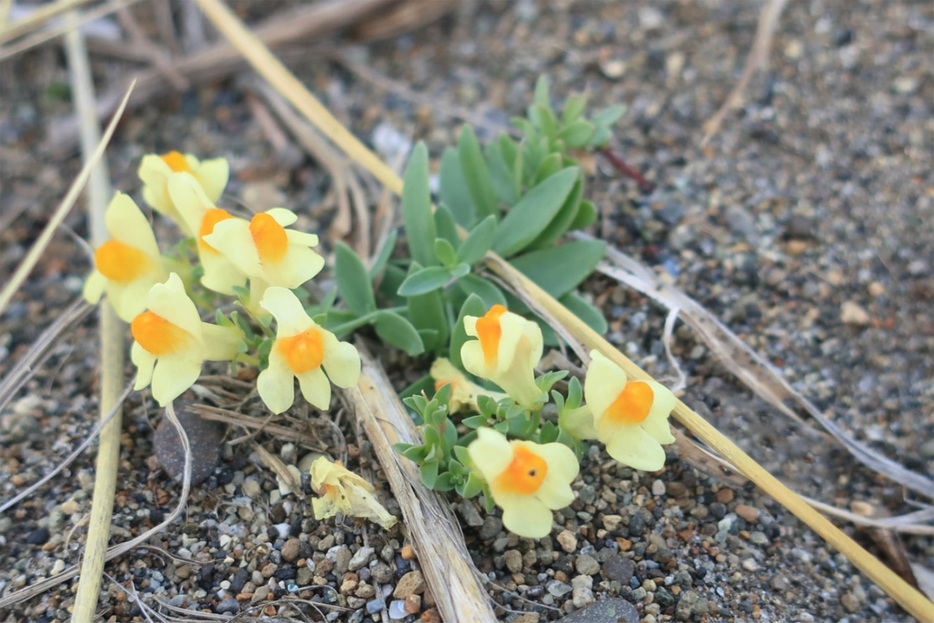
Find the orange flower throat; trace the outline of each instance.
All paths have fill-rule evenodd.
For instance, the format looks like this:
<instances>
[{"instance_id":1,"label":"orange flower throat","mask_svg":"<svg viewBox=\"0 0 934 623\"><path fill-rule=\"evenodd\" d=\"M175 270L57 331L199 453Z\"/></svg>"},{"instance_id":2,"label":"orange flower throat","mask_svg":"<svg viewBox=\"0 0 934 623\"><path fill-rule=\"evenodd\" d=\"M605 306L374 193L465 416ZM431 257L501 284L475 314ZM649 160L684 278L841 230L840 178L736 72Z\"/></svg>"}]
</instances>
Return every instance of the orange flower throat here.
<instances>
[{"instance_id":1,"label":"orange flower throat","mask_svg":"<svg viewBox=\"0 0 934 623\"><path fill-rule=\"evenodd\" d=\"M615 423L627 425L638 424L644 421L648 416L654 401L654 393L651 387L647 383L639 381L631 381L626 383L624 388L607 410L605 416Z\"/></svg>"},{"instance_id":2,"label":"orange flower throat","mask_svg":"<svg viewBox=\"0 0 934 623\"><path fill-rule=\"evenodd\" d=\"M119 283L131 282L147 272L152 268L153 262L146 254L137 248L116 240L109 240L100 246L95 252L95 265L102 275L113 281Z\"/></svg>"},{"instance_id":3,"label":"orange flower throat","mask_svg":"<svg viewBox=\"0 0 934 623\"><path fill-rule=\"evenodd\" d=\"M219 256L219 251L204 240L204 237L212 233L217 223L234 217L225 210L218 208L211 208L206 211L202 219L198 237L198 243L199 247L202 251L206 251Z\"/></svg>"},{"instance_id":4,"label":"orange flower throat","mask_svg":"<svg viewBox=\"0 0 934 623\"><path fill-rule=\"evenodd\" d=\"M512 460L505 470L495 479L494 484L496 489L512 494L529 495L535 493L541 486L547 474L548 468L547 462L541 457L520 444L512 444L513 456Z\"/></svg>"},{"instance_id":5,"label":"orange flower throat","mask_svg":"<svg viewBox=\"0 0 934 623\"><path fill-rule=\"evenodd\" d=\"M319 329L313 327L297 335L277 340L276 347L283 356L291 370L297 375L319 368L324 360L324 337Z\"/></svg>"},{"instance_id":6,"label":"orange flower throat","mask_svg":"<svg viewBox=\"0 0 934 623\"><path fill-rule=\"evenodd\" d=\"M500 322L500 317L508 311L503 305L496 304L488 312L477 320L476 325L477 334L480 341L483 352L486 365L491 366L496 362L502 330Z\"/></svg>"},{"instance_id":7,"label":"orange flower throat","mask_svg":"<svg viewBox=\"0 0 934 623\"><path fill-rule=\"evenodd\" d=\"M264 262L277 263L283 259L288 249L288 236L284 228L271 216L265 213L255 214L250 223L249 229L254 242L260 259Z\"/></svg>"},{"instance_id":8,"label":"orange flower throat","mask_svg":"<svg viewBox=\"0 0 934 623\"><path fill-rule=\"evenodd\" d=\"M161 156L162 160L166 163L173 172L193 172L187 160L184 155L177 151L171 151Z\"/></svg>"},{"instance_id":9,"label":"orange flower throat","mask_svg":"<svg viewBox=\"0 0 934 623\"><path fill-rule=\"evenodd\" d=\"M136 316L131 323L131 332L135 340L147 351L156 357L176 353L185 348L192 338L188 332L173 324L151 311L146 311Z\"/></svg>"}]
</instances>

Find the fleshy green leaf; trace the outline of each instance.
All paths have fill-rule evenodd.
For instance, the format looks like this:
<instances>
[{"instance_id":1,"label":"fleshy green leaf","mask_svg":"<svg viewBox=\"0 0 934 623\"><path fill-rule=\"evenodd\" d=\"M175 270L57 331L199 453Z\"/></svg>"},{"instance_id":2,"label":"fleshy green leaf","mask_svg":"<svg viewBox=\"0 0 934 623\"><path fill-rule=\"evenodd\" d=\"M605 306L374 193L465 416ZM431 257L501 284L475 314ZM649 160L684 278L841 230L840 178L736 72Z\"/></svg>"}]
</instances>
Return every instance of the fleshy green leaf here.
<instances>
[{"instance_id":1,"label":"fleshy green leaf","mask_svg":"<svg viewBox=\"0 0 934 623\"><path fill-rule=\"evenodd\" d=\"M398 236L396 230L391 230L388 235L375 260L372 266L369 270L369 275L371 280L376 279L386 266L395 248Z\"/></svg>"},{"instance_id":2,"label":"fleshy green leaf","mask_svg":"<svg viewBox=\"0 0 934 623\"><path fill-rule=\"evenodd\" d=\"M549 92L550 88L549 80L546 75L542 74L537 80L535 86L533 102L547 108L550 108Z\"/></svg>"},{"instance_id":3,"label":"fleshy green leaf","mask_svg":"<svg viewBox=\"0 0 934 623\"><path fill-rule=\"evenodd\" d=\"M444 151L441 161L440 174L440 193L441 203L451 211L457 223L466 228L470 228L477 221L477 210L473 202L461 165L457 150L449 148Z\"/></svg>"},{"instance_id":4,"label":"fleshy green leaf","mask_svg":"<svg viewBox=\"0 0 934 623\"><path fill-rule=\"evenodd\" d=\"M435 224L438 238L444 239L448 242L456 249L459 244L460 240L454 216L448 208L442 205L437 207L434 213Z\"/></svg>"},{"instance_id":5,"label":"fleshy green leaf","mask_svg":"<svg viewBox=\"0 0 934 623\"><path fill-rule=\"evenodd\" d=\"M557 214L570 193L579 175L579 168L570 167L551 176L530 190L508 213L497 228L492 247L501 255L507 257L514 255L533 242Z\"/></svg>"},{"instance_id":6,"label":"fleshy green leaf","mask_svg":"<svg viewBox=\"0 0 934 623\"><path fill-rule=\"evenodd\" d=\"M557 214L537 238L529 245L529 249L538 249L549 246L564 235L569 229L579 210L583 191L583 178L579 176L573 187L571 192Z\"/></svg>"},{"instance_id":7,"label":"fleshy green leaf","mask_svg":"<svg viewBox=\"0 0 934 623\"><path fill-rule=\"evenodd\" d=\"M454 489L454 476L449 472L443 472L437 476L437 477L432 488L437 491L442 492L450 491Z\"/></svg>"},{"instance_id":8,"label":"fleshy green leaf","mask_svg":"<svg viewBox=\"0 0 934 623\"><path fill-rule=\"evenodd\" d=\"M338 240L335 252L335 277L342 297L347 306L358 315L363 315L376 309L375 299L369 274L363 262L351 248Z\"/></svg>"},{"instance_id":9,"label":"fleshy green leaf","mask_svg":"<svg viewBox=\"0 0 934 623\"><path fill-rule=\"evenodd\" d=\"M623 115L626 109L624 105L619 104L608 107L597 114L593 117L593 123L597 126L609 127L616 123Z\"/></svg>"},{"instance_id":10,"label":"fleshy green leaf","mask_svg":"<svg viewBox=\"0 0 934 623\"><path fill-rule=\"evenodd\" d=\"M457 254L450 242L444 238L435 238L434 248L435 254L443 266L450 268L458 262Z\"/></svg>"},{"instance_id":11,"label":"fleshy green leaf","mask_svg":"<svg viewBox=\"0 0 934 623\"><path fill-rule=\"evenodd\" d=\"M409 321L394 312L381 311L373 324L378 336L384 341L404 351L411 356L415 356L424 352L424 346L418 332Z\"/></svg>"},{"instance_id":12,"label":"fleshy green leaf","mask_svg":"<svg viewBox=\"0 0 934 623\"><path fill-rule=\"evenodd\" d=\"M472 472L471 472L467 478L463 485L456 487L457 492L463 499L469 499L474 497L483 491L483 481Z\"/></svg>"},{"instance_id":13,"label":"fleshy green leaf","mask_svg":"<svg viewBox=\"0 0 934 623\"><path fill-rule=\"evenodd\" d=\"M473 228L461 244L457 252L457 261L472 265L480 261L490 248L496 228L496 218L490 215Z\"/></svg>"},{"instance_id":14,"label":"fleshy green leaf","mask_svg":"<svg viewBox=\"0 0 934 623\"><path fill-rule=\"evenodd\" d=\"M535 177L535 182L536 184L540 183L549 177L562 169L563 161L562 154L558 153L551 153L541 161L537 169Z\"/></svg>"},{"instance_id":15,"label":"fleshy green leaf","mask_svg":"<svg viewBox=\"0 0 934 623\"><path fill-rule=\"evenodd\" d=\"M558 134L558 138L564 140L567 148L577 148L585 146L595 133L595 127L593 123L580 119L567 126Z\"/></svg>"},{"instance_id":16,"label":"fleshy green leaf","mask_svg":"<svg viewBox=\"0 0 934 623\"><path fill-rule=\"evenodd\" d=\"M525 254L510 261L513 266L528 277L554 297L560 297L572 290L593 272L597 264L604 255L605 242L587 239L586 241L575 241Z\"/></svg>"},{"instance_id":17,"label":"fleshy green leaf","mask_svg":"<svg viewBox=\"0 0 934 623\"><path fill-rule=\"evenodd\" d=\"M592 202L585 200L580 203L574 219L568 227L566 231L581 229L594 223L597 218L597 212L596 208Z\"/></svg>"},{"instance_id":18,"label":"fleshy green leaf","mask_svg":"<svg viewBox=\"0 0 934 623\"><path fill-rule=\"evenodd\" d=\"M407 240L412 257L423 266L432 266L437 264L433 249L434 241L437 236L431 208L429 185L428 155L427 148L423 142L419 142L412 151L404 175L404 183L401 201L401 207Z\"/></svg>"},{"instance_id":19,"label":"fleshy green leaf","mask_svg":"<svg viewBox=\"0 0 934 623\"><path fill-rule=\"evenodd\" d=\"M463 419L462 422L466 427L474 429L478 428L485 425L487 421L486 417L482 415L474 415Z\"/></svg>"},{"instance_id":20,"label":"fleshy green leaf","mask_svg":"<svg viewBox=\"0 0 934 623\"><path fill-rule=\"evenodd\" d=\"M470 465L471 461L466 446L454 446L453 451L453 455L462 466ZM467 468L465 466L465 471Z\"/></svg>"},{"instance_id":21,"label":"fleshy green leaf","mask_svg":"<svg viewBox=\"0 0 934 623\"><path fill-rule=\"evenodd\" d=\"M535 126L541 130L542 134L550 139L556 136L558 128L558 123L550 107L543 106L539 104L533 104L530 110L529 118Z\"/></svg>"},{"instance_id":22,"label":"fleshy green leaf","mask_svg":"<svg viewBox=\"0 0 934 623\"><path fill-rule=\"evenodd\" d=\"M601 335L605 334L608 327L607 322L600 311L583 298L574 292L570 292L559 298L560 302L586 324Z\"/></svg>"},{"instance_id":23,"label":"fleshy green leaf","mask_svg":"<svg viewBox=\"0 0 934 623\"><path fill-rule=\"evenodd\" d=\"M438 461L430 461L432 462L427 462L422 465L419 470L419 474L422 481L428 489L434 489L438 477L439 465Z\"/></svg>"},{"instance_id":24,"label":"fleshy green leaf","mask_svg":"<svg viewBox=\"0 0 934 623\"><path fill-rule=\"evenodd\" d=\"M398 295L406 297L421 295L439 289L449 282L453 277L451 269L443 266L429 266L411 274L405 279L399 288Z\"/></svg>"},{"instance_id":25,"label":"fleshy green leaf","mask_svg":"<svg viewBox=\"0 0 934 623\"><path fill-rule=\"evenodd\" d=\"M500 150L499 144L494 142L486 145L485 152L491 178L491 182L495 192L501 202L507 205L513 205L517 198L515 185L512 174L512 167L508 164Z\"/></svg>"},{"instance_id":26,"label":"fleshy green leaf","mask_svg":"<svg viewBox=\"0 0 934 623\"><path fill-rule=\"evenodd\" d=\"M564 107L562 117L563 124L566 126L570 125L580 117L586 107L588 97L585 93L580 95L570 96L566 101Z\"/></svg>"},{"instance_id":27,"label":"fleshy green leaf","mask_svg":"<svg viewBox=\"0 0 934 623\"><path fill-rule=\"evenodd\" d=\"M478 317L484 315L488 308L478 296L471 294L467 299L461 309L459 315L451 334L451 340L449 358L453 365L460 369L463 369L460 353L461 347L469 338L466 333L464 327L464 317L469 315Z\"/></svg>"},{"instance_id":28,"label":"fleshy green leaf","mask_svg":"<svg viewBox=\"0 0 934 623\"><path fill-rule=\"evenodd\" d=\"M480 297L487 309L492 306L498 304L506 305L506 300L501 290L492 282L478 275L470 274L462 277L458 280L457 285L467 296L473 294Z\"/></svg>"},{"instance_id":29,"label":"fleshy green leaf","mask_svg":"<svg viewBox=\"0 0 934 623\"><path fill-rule=\"evenodd\" d=\"M445 303L441 292L437 290L421 295L406 297L406 305L409 319L419 332L426 349L438 352L447 345L449 333L447 314L445 312ZM414 273L421 269L414 262L409 272Z\"/></svg>"},{"instance_id":30,"label":"fleshy green leaf","mask_svg":"<svg viewBox=\"0 0 934 623\"><path fill-rule=\"evenodd\" d=\"M498 201L494 192L488 168L475 135L471 127L464 125L461 131L458 143L458 151L462 172L473 203L476 207L478 217L483 218L489 215L498 213Z\"/></svg>"},{"instance_id":31,"label":"fleshy green leaf","mask_svg":"<svg viewBox=\"0 0 934 623\"><path fill-rule=\"evenodd\" d=\"M398 289L407 276L406 271L391 261L386 267L382 279L379 284L379 292L389 306L400 306L406 304L405 298L398 295Z\"/></svg>"}]
</instances>

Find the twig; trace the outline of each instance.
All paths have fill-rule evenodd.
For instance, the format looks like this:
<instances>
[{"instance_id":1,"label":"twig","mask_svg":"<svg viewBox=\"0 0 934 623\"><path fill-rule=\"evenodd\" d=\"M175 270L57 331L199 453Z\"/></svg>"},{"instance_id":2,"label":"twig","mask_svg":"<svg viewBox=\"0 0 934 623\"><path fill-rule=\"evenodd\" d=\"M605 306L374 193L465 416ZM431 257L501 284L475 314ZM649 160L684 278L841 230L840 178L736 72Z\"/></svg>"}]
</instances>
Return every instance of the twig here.
<instances>
[{"instance_id":1,"label":"twig","mask_svg":"<svg viewBox=\"0 0 934 623\"><path fill-rule=\"evenodd\" d=\"M638 171L631 167L614 152L605 147L599 150L599 153L605 157L610 163L614 167L621 173L636 181L640 188L644 192L650 192L654 189L654 185L650 182Z\"/></svg>"},{"instance_id":2,"label":"twig","mask_svg":"<svg viewBox=\"0 0 934 623\"><path fill-rule=\"evenodd\" d=\"M72 619L73 623L91 623L96 612L111 523L119 460L122 411L119 407L123 400L120 395L123 382L124 352L124 325L109 302L101 306L100 318L101 362L101 382L99 406L99 417L111 419L101 430L96 466L94 491L88 531ZM104 214L112 190L106 167L94 151L94 145L101 144L100 131L95 112L95 101L90 66L82 35L77 26L77 15L72 12L67 15L67 24L73 28L66 34L66 48L77 115L82 119L81 145L85 161L92 164L88 187L88 204L91 238L95 245L101 245L108 237L104 221Z\"/></svg>"},{"instance_id":3,"label":"twig","mask_svg":"<svg viewBox=\"0 0 934 623\"><path fill-rule=\"evenodd\" d=\"M775 499L840 551L856 566L888 593L907 611L922 620L934 620L934 605L922 595L802 500L710 424L679 400L673 412L676 419ZM348 155L394 192L401 195L402 179L340 124L243 24L218 0L197 0L202 9L224 35L234 44L256 69ZM629 377L640 380L652 378L555 299L497 255L491 252L486 255L486 262L498 275L516 283L533 297L583 344L599 351L622 367ZM374 447L381 452L389 449L374 441ZM363 381L358 388L367 386Z\"/></svg>"},{"instance_id":4,"label":"twig","mask_svg":"<svg viewBox=\"0 0 934 623\"><path fill-rule=\"evenodd\" d=\"M759 19L753 47L747 56L745 65L740 78L719 109L705 124L705 133L700 145L704 147L719 130L726 116L746 87L757 69L766 65L770 52L772 39L780 17L787 0L769 0L762 10Z\"/></svg>"},{"instance_id":5,"label":"twig","mask_svg":"<svg viewBox=\"0 0 934 623\"><path fill-rule=\"evenodd\" d=\"M472 564L458 523L447 501L442 497L422 484L417 469L412 462L401 458L391 447L396 442L419 444L419 434L380 365L372 359L361 341L357 345L364 366L358 386L341 392L351 405L367 436L373 444L374 450L403 513L406 525L427 583L445 622L483 623L496 621L489 598L479 580L479 573Z\"/></svg>"},{"instance_id":6,"label":"twig","mask_svg":"<svg viewBox=\"0 0 934 623\"><path fill-rule=\"evenodd\" d=\"M126 5L121 4L117 11L117 17L121 25L129 35L132 42L145 53L149 56L150 60L172 86L179 90L187 90L190 86L188 81L175 69L168 54L160 47L154 44L144 33Z\"/></svg>"},{"instance_id":7,"label":"twig","mask_svg":"<svg viewBox=\"0 0 934 623\"><path fill-rule=\"evenodd\" d=\"M0 32L0 45L5 43L39 28L59 15L88 3L91 0L59 0L39 8L29 16L5 27Z\"/></svg>"}]
</instances>

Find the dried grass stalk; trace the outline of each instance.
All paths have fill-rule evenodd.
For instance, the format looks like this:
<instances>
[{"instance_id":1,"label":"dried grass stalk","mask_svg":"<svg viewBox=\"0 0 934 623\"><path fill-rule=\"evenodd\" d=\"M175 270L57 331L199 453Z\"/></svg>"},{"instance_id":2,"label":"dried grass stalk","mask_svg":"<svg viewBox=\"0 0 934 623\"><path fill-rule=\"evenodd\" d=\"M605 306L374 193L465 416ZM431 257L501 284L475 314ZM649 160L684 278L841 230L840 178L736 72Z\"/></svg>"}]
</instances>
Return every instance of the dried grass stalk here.
<instances>
[{"instance_id":1,"label":"dried grass stalk","mask_svg":"<svg viewBox=\"0 0 934 623\"><path fill-rule=\"evenodd\" d=\"M361 378L357 386L342 393L351 405L367 436L373 444L374 450L403 513L405 523L427 584L443 620L449 623L480 623L496 621L489 598L480 581L479 572L473 565L458 522L446 499L423 485L415 465L395 452L391 446L396 443L420 444L420 436L382 368L358 341L357 346L363 362Z\"/></svg>"}]
</instances>

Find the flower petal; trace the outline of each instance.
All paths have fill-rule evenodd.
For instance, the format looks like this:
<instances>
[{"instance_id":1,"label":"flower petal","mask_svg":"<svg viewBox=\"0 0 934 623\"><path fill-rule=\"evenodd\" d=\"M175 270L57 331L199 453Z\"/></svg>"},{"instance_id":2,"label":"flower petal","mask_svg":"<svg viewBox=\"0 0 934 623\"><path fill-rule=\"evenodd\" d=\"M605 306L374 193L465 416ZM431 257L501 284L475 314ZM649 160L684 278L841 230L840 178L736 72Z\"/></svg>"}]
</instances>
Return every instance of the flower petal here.
<instances>
[{"instance_id":1,"label":"flower petal","mask_svg":"<svg viewBox=\"0 0 934 623\"><path fill-rule=\"evenodd\" d=\"M149 385L152 379L154 367L156 362L156 357L151 354L147 351L138 343L134 341L131 347L131 361L137 368L137 375L133 389L137 391Z\"/></svg>"},{"instance_id":2,"label":"flower petal","mask_svg":"<svg viewBox=\"0 0 934 623\"><path fill-rule=\"evenodd\" d=\"M513 458L513 450L505 436L493 429L484 427L477 430L477 438L468 445L468 453L474 466L487 482L493 482L510 464Z\"/></svg>"},{"instance_id":3,"label":"flower petal","mask_svg":"<svg viewBox=\"0 0 934 623\"><path fill-rule=\"evenodd\" d=\"M309 318L297 296L289 289L277 286L271 286L266 288L260 303L261 307L269 312L275 317L277 324L277 338L291 337L318 325Z\"/></svg>"},{"instance_id":4,"label":"flower petal","mask_svg":"<svg viewBox=\"0 0 934 623\"><path fill-rule=\"evenodd\" d=\"M204 236L203 240L222 254L238 268L243 273L252 278L263 274L263 268L253 239L249 229L249 222L240 218L233 218L221 221L214 226L212 233Z\"/></svg>"},{"instance_id":5,"label":"flower petal","mask_svg":"<svg viewBox=\"0 0 934 623\"><path fill-rule=\"evenodd\" d=\"M149 292L147 303L150 310L165 320L184 330L194 337L200 343L202 339L201 330L201 320L196 306L187 295L183 284L180 278L176 273L172 273L164 284L154 284Z\"/></svg>"},{"instance_id":6,"label":"flower petal","mask_svg":"<svg viewBox=\"0 0 934 623\"><path fill-rule=\"evenodd\" d=\"M152 394L159 404L164 407L191 387L197 380L201 372L201 362L181 357L161 357L156 363L152 378Z\"/></svg>"},{"instance_id":7,"label":"flower petal","mask_svg":"<svg viewBox=\"0 0 934 623\"><path fill-rule=\"evenodd\" d=\"M467 371L476 376L483 378L487 378L487 370L481 344L478 340L472 340L464 343L461 349L461 360L464 367Z\"/></svg>"},{"instance_id":8,"label":"flower petal","mask_svg":"<svg viewBox=\"0 0 934 623\"><path fill-rule=\"evenodd\" d=\"M585 376L584 391L586 403L590 407L599 428L599 421L605 412L624 388L628 377L623 370L597 350L591 350L592 359Z\"/></svg>"},{"instance_id":9,"label":"flower petal","mask_svg":"<svg viewBox=\"0 0 934 623\"><path fill-rule=\"evenodd\" d=\"M199 232L204 212L215 206L208 197L198 180L191 173L183 172L168 176L166 184L169 196L184 223L186 231L193 232Z\"/></svg>"},{"instance_id":10,"label":"flower petal","mask_svg":"<svg viewBox=\"0 0 934 623\"><path fill-rule=\"evenodd\" d=\"M352 344L340 341L330 332L324 330L324 346L325 352L323 364L326 373L331 382L338 387L343 388L353 387L359 380L361 372L361 363L358 351Z\"/></svg>"},{"instance_id":11,"label":"flower petal","mask_svg":"<svg viewBox=\"0 0 934 623\"><path fill-rule=\"evenodd\" d=\"M320 410L325 411L329 409L331 397L331 389L330 384L321 367L301 374L297 376L303 396L308 402Z\"/></svg>"},{"instance_id":12,"label":"flower petal","mask_svg":"<svg viewBox=\"0 0 934 623\"><path fill-rule=\"evenodd\" d=\"M654 396L653 403L648 416L641 424L642 428L661 444L667 444L674 443L675 439L671 432L668 418L676 403L676 398L670 389L654 381L647 381L653 392Z\"/></svg>"},{"instance_id":13,"label":"flower petal","mask_svg":"<svg viewBox=\"0 0 934 623\"><path fill-rule=\"evenodd\" d=\"M204 343L203 356L205 360L216 361L229 361L236 356L243 335L239 329L229 326L222 326L202 322L201 326Z\"/></svg>"},{"instance_id":14,"label":"flower petal","mask_svg":"<svg viewBox=\"0 0 934 623\"><path fill-rule=\"evenodd\" d=\"M285 208L278 207L264 211L270 216L282 227L287 227L297 221L298 217L294 212Z\"/></svg>"},{"instance_id":15,"label":"flower petal","mask_svg":"<svg viewBox=\"0 0 934 623\"><path fill-rule=\"evenodd\" d=\"M247 276L243 273L228 259L224 256L210 253L201 253L200 260L204 270L204 274L201 279L202 285L220 294L233 295L237 294L235 288L246 286Z\"/></svg>"},{"instance_id":16,"label":"flower petal","mask_svg":"<svg viewBox=\"0 0 934 623\"><path fill-rule=\"evenodd\" d=\"M156 239L148 220L130 196L117 191L105 212L105 224L108 232L114 238L139 249L152 258L157 259L161 256Z\"/></svg>"},{"instance_id":17,"label":"flower petal","mask_svg":"<svg viewBox=\"0 0 934 623\"><path fill-rule=\"evenodd\" d=\"M633 468L645 471L656 471L664 467L665 453L660 444L638 425L626 427L616 427L612 434L605 438L601 436L605 443L608 454L616 460Z\"/></svg>"},{"instance_id":18,"label":"flower petal","mask_svg":"<svg viewBox=\"0 0 934 623\"><path fill-rule=\"evenodd\" d=\"M268 367L259 374L256 382L259 395L268 408L275 414L279 414L290 408L294 401L294 377L283 357L278 353L274 347L269 356Z\"/></svg>"},{"instance_id":19,"label":"flower petal","mask_svg":"<svg viewBox=\"0 0 934 623\"><path fill-rule=\"evenodd\" d=\"M562 443L553 442L544 444L534 444L534 451L548 463L548 470L544 484L548 484L553 481L569 484L578 476L580 468L579 462L573 451Z\"/></svg>"},{"instance_id":20,"label":"flower petal","mask_svg":"<svg viewBox=\"0 0 934 623\"><path fill-rule=\"evenodd\" d=\"M207 196L212 203L216 203L223 193L229 179L229 165L226 159L219 158L202 161L195 169L197 173L197 177Z\"/></svg>"},{"instance_id":21,"label":"flower petal","mask_svg":"<svg viewBox=\"0 0 934 623\"><path fill-rule=\"evenodd\" d=\"M120 285L113 282L108 282L107 287L108 299L119 317L126 322L130 323L135 317L146 309L148 294L156 283L149 280L136 280L124 285Z\"/></svg>"},{"instance_id":22,"label":"flower petal","mask_svg":"<svg viewBox=\"0 0 934 623\"><path fill-rule=\"evenodd\" d=\"M83 296L90 304L97 304L100 300L105 290L107 283L107 278L95 269L88 277L83 288Z\"/></svg>"},{"instance_id":23,"label":"flower petal","mask_svg":"<svg viewBox=\"0 0 934 623\"><path fill-rule=\"evenodd\" d=\"M542 538L550 534L554 519L552 511L539 501L532 498L527 498L520 503L503 507L503 525L512 532L520 536L528 538Z\"/></svg>"}]
</instances>

